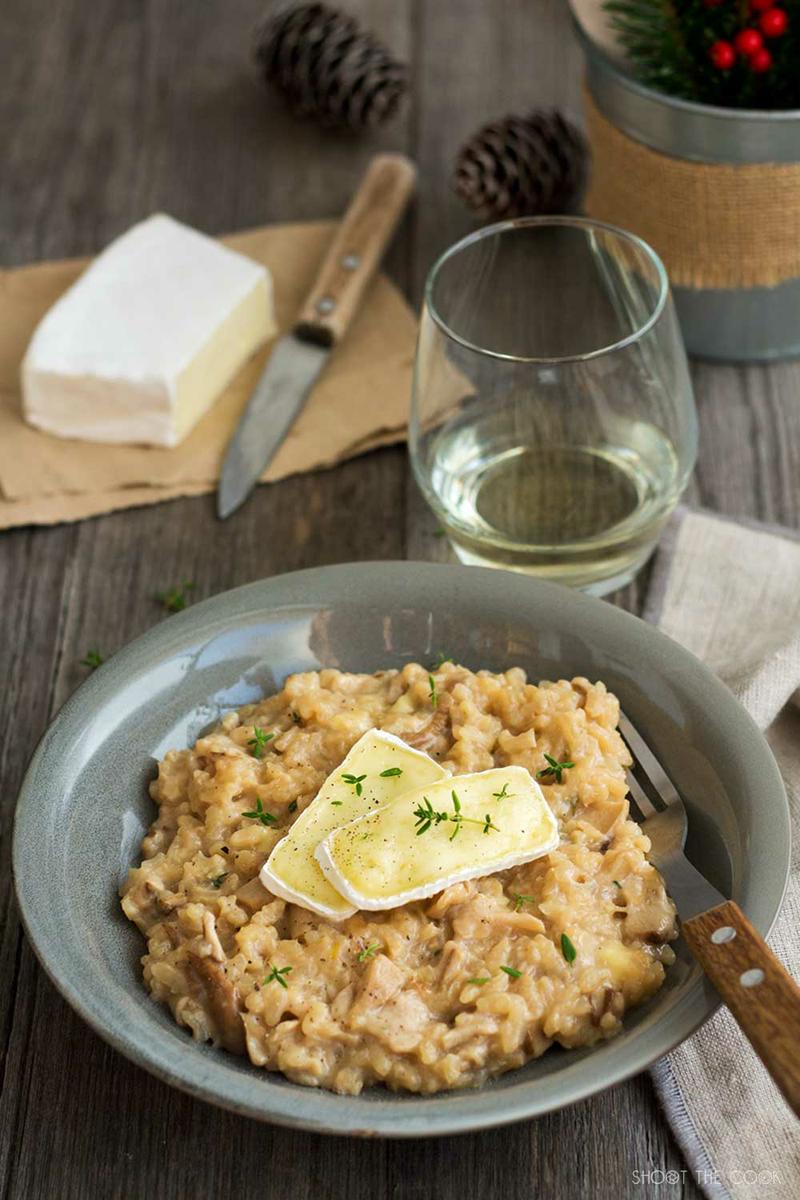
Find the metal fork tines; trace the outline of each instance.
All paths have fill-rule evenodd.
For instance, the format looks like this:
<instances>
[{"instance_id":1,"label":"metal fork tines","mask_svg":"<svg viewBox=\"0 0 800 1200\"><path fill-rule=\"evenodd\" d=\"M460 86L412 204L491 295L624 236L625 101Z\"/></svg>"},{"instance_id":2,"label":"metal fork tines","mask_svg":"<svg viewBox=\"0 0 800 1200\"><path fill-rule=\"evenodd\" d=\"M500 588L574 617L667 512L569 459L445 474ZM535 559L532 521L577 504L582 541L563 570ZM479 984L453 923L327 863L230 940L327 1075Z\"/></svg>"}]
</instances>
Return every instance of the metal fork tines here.
<instances>
[{"instance_id":1,"label":"metal fork tines","mask_svg":"<svg viewBox=\"0 0 800 1200\"><path fill-rule=\"evenodd\" d=\"M619 729L634 759L633 767L627 772L632 817L639 823L651 842L650 859L664 877L669 892L677 907L679 915L684 920L724 902L726 898L691 864L684 852L688 824L686 811L679 793L663 767L628 718L620 714Z\"/></svg>"}]
</instances>

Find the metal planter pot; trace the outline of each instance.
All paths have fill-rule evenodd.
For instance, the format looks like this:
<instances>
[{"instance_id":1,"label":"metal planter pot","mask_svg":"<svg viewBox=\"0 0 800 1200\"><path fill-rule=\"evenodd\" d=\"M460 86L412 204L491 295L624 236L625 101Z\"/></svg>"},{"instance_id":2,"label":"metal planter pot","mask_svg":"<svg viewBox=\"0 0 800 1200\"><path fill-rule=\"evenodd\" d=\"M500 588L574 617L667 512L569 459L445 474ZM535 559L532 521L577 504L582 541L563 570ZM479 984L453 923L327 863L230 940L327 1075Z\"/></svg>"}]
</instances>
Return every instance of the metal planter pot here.
<instances>
[{"instance_id":1,"label":"metal planter pot","mask_svg":"<svg viewBox=\"0 0 800 1200\"><path fill-rule=\"evenodd\" d=\"M763 111L717 108L671 98L641 85L618 68L579 30L586 57L589 100L605 120L630 139L674 160L692 163L749 166L760 164L800 166L800 111ZM730 361L761 361L800 356L800 273L769 286L685 286L680 279L673 279L673 293L688 351L699 357ZM650 239L670 270L669 255L652 235ZM613 220L613 214L591 211L591 215ZM634 220L627 222L633 233L641 233ZM753 237L758 238L758 226L754 223Z\"/></svg>"}]
</instances>

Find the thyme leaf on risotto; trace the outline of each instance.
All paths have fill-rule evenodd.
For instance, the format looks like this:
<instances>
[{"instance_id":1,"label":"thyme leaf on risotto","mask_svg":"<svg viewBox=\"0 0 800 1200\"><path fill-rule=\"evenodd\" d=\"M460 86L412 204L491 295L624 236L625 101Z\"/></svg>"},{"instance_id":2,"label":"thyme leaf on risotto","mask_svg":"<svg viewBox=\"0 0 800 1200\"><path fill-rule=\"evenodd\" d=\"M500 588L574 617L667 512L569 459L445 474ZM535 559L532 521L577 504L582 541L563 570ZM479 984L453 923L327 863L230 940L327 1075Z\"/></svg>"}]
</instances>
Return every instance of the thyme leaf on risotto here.
<instances>
[{"instance_id":1,"label":"thyme leaf on risotto","mask_svg":"<svg viewBox=\"0 0 800 1200\"><path fill-rule=\"evenodd\" d=\"M536 898L532 895L530 895L515 893L514 898L515 903L514 904L515 911L519 912L525 903L533 902Z\"/></svg>"},{"instance_id":2,"label":"thyme leaf on risotto","mask_svg":"<svg viewBox=\"0 0 800 1200\"><path fill-rule=\"evenodd\" d=\"M622 885L618 880L615 879L611 882L613 882L614 886L620 889L621 889Z\"/></svg>"},{"instance_id":3,"label":"thyme leaf on risotto","mask_svg":"<svg viewBox=\"0 0 800 1200\"><path fill-rule=\"evenodd\" d=\"M193 581L183 581L183 582L156 594L156 598L168 612L176 613L186 608L188 601L187 592L193 590L196 586Z\"/></svg>"},{"instance_id":4,"label":"thyme leaf on risotto","mask_svg":"<svg viewBox=\"0 0 800 1200\"><path fill-rule=\"evenodd\" d=\"M425 796L414 812L417 837L443 822L452 822L455 826L448 840L454 840L464 823L476 824L482 826L483 832L487 833L491 830L499 831L498 827L492 822L490 813L486 813L483 819L466 817L462 813L460 800L455 790L452 790L453 812L441 811L434 810L429 798Z\"/></svg>"},{"instance_id":5,"label":"thyme leaf on risotto","mask_svg":"<svg viewBox=\"0 0 800 1200\"><path fill-rule=\"evenodd\" d=\"M292 971L292 966L287 966L279 968L270 963L270 972L263 981L265 985L271 982L276 982L282 987L288 989L288 984L284 976Z\"/></svg>"},{"instance_id":6,"label":"thyme leaf on risotto","mask_svg":"<svg viewBox=\"0 0 800 1200\"><path fill-rule=\"evenodd\" d=\"M291 801L287 810L290 814L296 812L298 807L298 803L297 799Z\"/></svg>"},{"instance_id":7,"label":"thyme leaf on risotto","mask_svg":"<svg viewBox=\"0 0 800 1200\"><path fill-rule=\"evenodd\" d=\"M429 695L432 707L437 709L439 698L435 679L433 675L429 673L428 677L429 689Z\"/></svg>"},{"instance_id":8,"label":"thyme leaf on risotto","mask_svg":"<svg viewBox=\"0 0 800 1200\"><path fill-rule=\"evenodd\" d=\"M358 962L363 962L372 957L380 947L380 943L376 941L370 943L360 951L357 956Z\"/></svg>"},{"instance_id":9,"label":"thyme leaf on risotto","mask_svg":"<svg viewBox=\"0 0 800 1200\"><path fill-rule=\"evenodd\" d=\"M510 966L505 965L501 965L500 969L510 977L514 979L520 978L523 973L519 970Z\"/></svg>"},{"instance_id":10,"label":"thyme leaf on risotto","mask_svg":"<svg viewBox=\"0 0 800 1200\"><path fill-rule=\"evenodd\" d=\"M247 744L251 751L252 756L257 759L261 759L268 742L274 738L274 733L268 733L257 726L253 726L253 737L247 740Z\"/></svg>"},{"instance_id":11,"label":"thyme leaf on risotto","mask_svg":"<svg viewBox=\"0 0 800 1200\"><path fill-rule=\"evenodd\" d=\"M403 771L402 768L396 767L391 767L384 770L380 774L380 778L388 778L402 775Z\"/></svg>"},{"instance_id":12,"label":"thyme leaf on risotto","mask_svg":"<svg viewBox=\"0 0 800 1200\"><path fill-rule=\"evenodd\" d=\"M479 986L483 985L488 982L489 982L491 977L472 977L467 980L467 984L473 984Z\"/></svg>"},{"instance_id":13,"label":"thyme leaf on risotto","mask_svg":"<svg viewBox=\"0 0 800 1200\"><path fill-rule=\"evenodd\" d=\"M572 964L575 960L577 956L576 948L569 937L566 933L562 933L560 940L561 950L564 958L568 964Z\"/></svg>"},{"instance_id":14,"label":"thyme leaf on risotto","mask_svg":"<svg viewBox=\"0 0 800 1200\"><path fill-rule=\"evenodd\" d=\"M574 767L575 763L571 761L559 761L545 752L544 756L548 764L548 766L538 771L536 777L539 778L549 775L554 775L558 784L562 783L562 775L563 771Z\"/></svg>"},{"instance_id":15,"label":"thyme leaf on risotto","mask_svg":"<svg viewBox=\"0 0 800 1200\"><path fill-rule=\"evenodd\" d=\"M89 649L84 658L80 660L80 664L87 667L92 670L97 668L102 665L105 660L103 655L96 649Z\"/></svg>"},{"instance_id":16,"label":"thyme leaf on risotto","mask_svg":"<svg viewBox=\"0 0 800 1200\"><path fill-rule=\"evenodd\" d=\"M262 825L267 826L275 824L277 819L274 815L263 808L260 796L256 801L256 808L254 811L246 812L242 814L245 818L253 819L259 821Z\"/></svg>"},{"instance_id":17,"label":"thyme leaf on risotto","mask_svg":"<svg viewBox=\"0 0 800 1200\"><path fill-rule=\"evenodd\" d=\"M217 876L210 879L211 886L218 890L228 875L228 872L223 872Z\"/></svg>"},{"instance_id":18,"label":"thyme leaf on risotto","mask_svg":"<svg viewBox=\"0 0 800 1200\"><path fill-rule=\"evenodd\" d=\"M351 773L344 773L341 777L344 782L354 788L355 794L357 796L361 796L363 792L363 780L366 779L366 774L364 774L357 776Z\"/></svg>"}]
</instances>

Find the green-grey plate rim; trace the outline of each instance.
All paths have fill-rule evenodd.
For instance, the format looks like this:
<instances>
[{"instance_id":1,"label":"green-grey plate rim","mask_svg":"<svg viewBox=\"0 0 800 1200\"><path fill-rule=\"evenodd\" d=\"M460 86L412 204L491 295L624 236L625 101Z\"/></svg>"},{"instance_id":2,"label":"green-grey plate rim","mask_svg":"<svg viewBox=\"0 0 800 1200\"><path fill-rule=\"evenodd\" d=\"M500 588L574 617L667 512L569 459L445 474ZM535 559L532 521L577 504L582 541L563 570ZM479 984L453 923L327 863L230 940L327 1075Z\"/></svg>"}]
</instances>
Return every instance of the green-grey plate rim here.
<instances>
[{"instance_id":1,"label":"green-grey plate rim","mask_svg":"<svg viewBox=\"0 0 800 1200\"><path fill-rule=\"evenodd\" d=\"M42 859L36 797L62 736L68 735L71 721L80 724L128 681L130 668L144 668L202 632L256 613L329 602L331 591L345 594L356 585L360 601L370 595L376 604L391 604L409 580L468 585L473 599L499 600L493 591L499 589L505 601L517 594L520 613L528 613L534 592L557 608L565 628L567 620L593 620L629 634L632 653L641 644L669 653L710 702L722 709L744 769L758 786L758 804L770 797L768 846L759 853L766 871L756 902L744 909L761 934L767 936L779 911L789 877L791 828L788 803L779 770L763 734L727 688L695 657L656 628L607 602L539 580L495 569L405 561L368 561L300 570L240 586L196 604L156 626L129 643L89 677L66 702L39 742L22 783L15 816L12 854L15 885L24 929L46 974L74 1010L110 1045L161 1080L191 1095L234 1112L288 1127L339 1135L401 1137L436 1136L482 1130L537 1116L585 1099L640 1072L688 1037L715 1012L721 1002L707 983L700 980L668 1014L671 1020L658 1037L659 1021L629 1041L625 1032L557 1072L557 1095L534 1080L499 1090L492 1086L411 1098L375 1089L355 1098L292 1084L261 1071L243 1074L231 1068L222 1050L211 1057L191 1054L191 1045L161 1057L132 1036L87 996L86 978L65 957L64 946L48 940L44 915L49 898L40 876L26 865ZM613 1069L599 1077L591 1062L610 1049Z\"/></svg>"}]
</instances>

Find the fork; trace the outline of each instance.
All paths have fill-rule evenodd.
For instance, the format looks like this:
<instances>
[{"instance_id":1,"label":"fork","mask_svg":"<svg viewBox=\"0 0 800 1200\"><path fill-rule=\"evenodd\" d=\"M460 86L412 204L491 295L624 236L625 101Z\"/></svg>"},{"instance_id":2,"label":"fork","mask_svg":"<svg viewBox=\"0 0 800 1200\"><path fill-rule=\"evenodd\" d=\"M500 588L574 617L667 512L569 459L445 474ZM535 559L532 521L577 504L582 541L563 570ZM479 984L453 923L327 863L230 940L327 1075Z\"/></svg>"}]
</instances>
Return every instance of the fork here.
<instances>
[{"instance_id":1,"label":"fork","mask_svg":"<svg viewBox=\"0 0 800 1200\"><path fill-rule=\"evenodd\" d=\"M725 898L691 863L684 852L688 823L685 805L666 771L627 717L621 714L618 727L635 761L628 773L631 813L651 842L650 859L661 873L678 911L683 938L708 978L726 1004L795 1114L800 1116L800 989L734 900Z\"/></svg>"}]
</instances>

